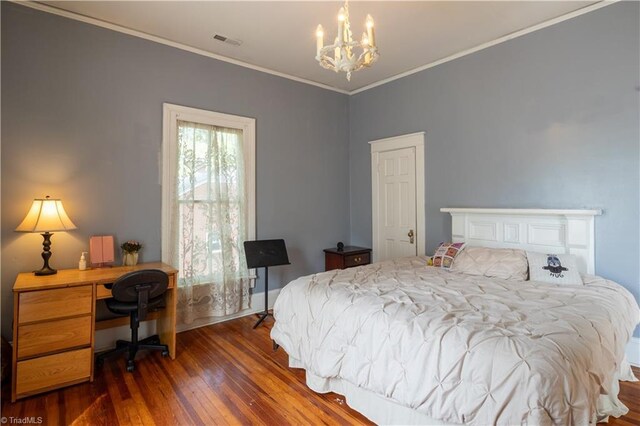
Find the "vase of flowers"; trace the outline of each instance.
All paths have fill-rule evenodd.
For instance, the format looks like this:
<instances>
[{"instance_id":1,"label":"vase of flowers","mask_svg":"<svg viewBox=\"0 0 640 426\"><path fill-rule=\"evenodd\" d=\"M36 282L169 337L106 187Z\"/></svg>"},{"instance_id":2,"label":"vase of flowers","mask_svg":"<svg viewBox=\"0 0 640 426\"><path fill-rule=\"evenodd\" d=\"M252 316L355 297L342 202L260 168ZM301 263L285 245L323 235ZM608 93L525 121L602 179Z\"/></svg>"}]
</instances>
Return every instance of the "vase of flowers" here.
<instances>
[{"instance_id":1,"label":"vase of flowers","mask_svg":"<svg viewBox=\"0 0 640 426\"><path fill-rule=\"evenodd\" d=\"M137 241L133 240L129 240L122 244L121 243L121 248L123 251L123 266L133 266L137 265L138 261L139 252L143 246Z\"/></svg>"}]
</instances>

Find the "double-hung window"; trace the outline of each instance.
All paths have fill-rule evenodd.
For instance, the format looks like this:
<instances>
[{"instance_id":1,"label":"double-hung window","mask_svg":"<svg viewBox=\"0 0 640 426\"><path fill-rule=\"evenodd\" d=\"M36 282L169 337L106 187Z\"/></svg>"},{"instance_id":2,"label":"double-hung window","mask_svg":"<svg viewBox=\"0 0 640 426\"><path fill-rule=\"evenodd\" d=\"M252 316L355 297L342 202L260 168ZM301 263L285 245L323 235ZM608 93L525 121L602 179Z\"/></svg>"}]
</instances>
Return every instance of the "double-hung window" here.
<instances>
[{"instance_id":1,"label":"double-hung window","mask_svg":"<svg viewBox=\"0 0 640 426\"><path fill-rule=\"evenodd\" d=\"M244 258L243 241L255 238L255 123L253 119L165 104L164 109L163 164L162 247L162 260L180 269L178 283L179 290L178 315L181 322L188 324L203 318L228 315L249 307L249 276Z\"/></svg>"}]
</instances>

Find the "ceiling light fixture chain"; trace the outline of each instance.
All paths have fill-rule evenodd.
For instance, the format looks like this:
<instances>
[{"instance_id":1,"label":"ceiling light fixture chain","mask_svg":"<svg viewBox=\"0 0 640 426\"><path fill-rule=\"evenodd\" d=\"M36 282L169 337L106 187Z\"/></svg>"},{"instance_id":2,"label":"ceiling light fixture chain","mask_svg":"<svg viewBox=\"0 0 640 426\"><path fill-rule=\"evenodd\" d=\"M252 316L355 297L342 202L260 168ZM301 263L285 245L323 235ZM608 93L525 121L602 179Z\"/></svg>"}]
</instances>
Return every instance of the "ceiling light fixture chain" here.
<instances>
[{"instance_id":1,"label":"ceiling light fixture chain","mask_svg":"<svg viewBox=\"0 0 640 426\"><path fill-rule=\"evenodd\" d=\"M338 34L333 44L324 47L324 31L322 25L318 25L316 33L317 41L316 59L322 67L337 72L346 72L347 80L350 80L352 72L368 67L380 57L375 41L374 24L372 16L367 14L366 23L367 32L363 32L361 41L357 41L353 39L349 17L349 9L348 0L345 0L344 6L340 9L338 17ZM357 55L357 50L361 50L361 54Z\"/></svg>"}]
</instances>

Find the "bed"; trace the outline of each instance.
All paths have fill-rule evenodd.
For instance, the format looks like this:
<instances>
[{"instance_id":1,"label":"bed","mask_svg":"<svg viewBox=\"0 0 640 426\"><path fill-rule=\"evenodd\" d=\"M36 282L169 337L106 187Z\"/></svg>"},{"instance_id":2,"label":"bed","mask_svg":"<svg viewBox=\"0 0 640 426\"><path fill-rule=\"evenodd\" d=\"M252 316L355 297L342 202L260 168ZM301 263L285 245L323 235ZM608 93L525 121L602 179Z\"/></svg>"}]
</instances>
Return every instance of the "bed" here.
<instances>
[{"instance_id":1,"label":"bed","mask_svg":"<svg viewBox=\"0 0 640 426\"><path fill-rule=\"evenodd\" d=\"M403 258L345 270L330 271L300 278L287 285L281 292L274 307L275 324L270 337L288 353L290 367L306 369L307 385L316 392L334 392L344 395L350 406L379 424L531 424L587 424L625 414L627 409L617 398L619 380L635 380L624 355L625 346L640 318L640 310L633 296L620 285L592 275L594 267L594 211L448 209L452 216L452 239L473 245L520 248L576 254L584 274L584 286L561 286L529 281L515 281L462 274L426 266L427 257Z\"/></svg>"}]
</instances>

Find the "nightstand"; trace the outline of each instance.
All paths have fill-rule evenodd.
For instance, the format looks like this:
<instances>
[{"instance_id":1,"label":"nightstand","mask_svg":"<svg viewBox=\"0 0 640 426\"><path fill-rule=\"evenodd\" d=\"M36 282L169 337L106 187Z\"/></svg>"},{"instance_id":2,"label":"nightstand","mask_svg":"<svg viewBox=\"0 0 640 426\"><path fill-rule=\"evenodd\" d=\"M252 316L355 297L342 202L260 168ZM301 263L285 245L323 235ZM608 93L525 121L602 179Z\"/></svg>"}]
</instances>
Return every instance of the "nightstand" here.
<instances>
[{"instance_id":1,"label":"nightstand","mask_svg":"<svg viewBox=\"0 0 640 426\"><path fill-rule=\"evenodd\" d=\"M371 264L371 249L362 247L352 246L345 246L342 251L338 251L337 248L332 248L324 249L325 255L325 270L327 271L337 269L342 269L364 265Z\"/></svg>"}]
</instances>

